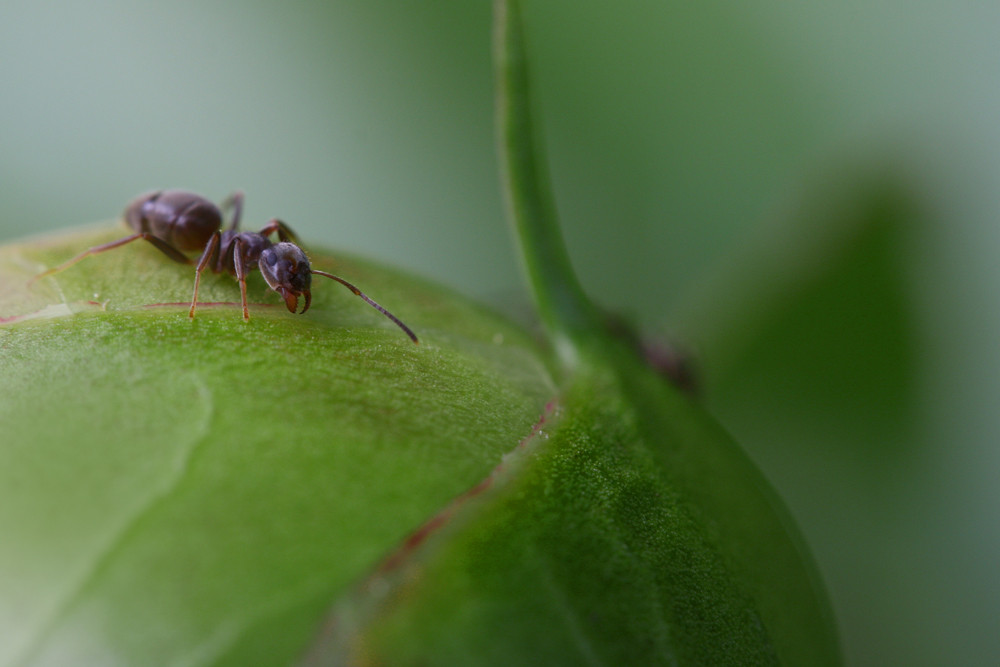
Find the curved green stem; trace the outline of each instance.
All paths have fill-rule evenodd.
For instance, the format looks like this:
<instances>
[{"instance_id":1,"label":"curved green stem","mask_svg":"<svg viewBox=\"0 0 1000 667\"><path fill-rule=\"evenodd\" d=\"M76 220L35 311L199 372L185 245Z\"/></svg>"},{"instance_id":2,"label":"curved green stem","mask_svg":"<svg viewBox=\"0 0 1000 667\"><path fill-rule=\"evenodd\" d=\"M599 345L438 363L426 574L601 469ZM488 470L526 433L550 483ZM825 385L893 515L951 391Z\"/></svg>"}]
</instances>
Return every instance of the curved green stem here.
<instances>
[{"instance_id":1,"label":"curved green stem","mask_svg":"<svg viewBox=\"0 0 1000 667\"><path fill-rule=\"evenodd\" d=\"M536 141L530 105L529 79L520 9L518 0L496 0L494 57L496 73L496 119L505 199L538 311L564 362L570 366L574 365L583 344L602 328L600 313L583 291L572 269L559 226L542 150Z\"/></svg>"}]
</instances>

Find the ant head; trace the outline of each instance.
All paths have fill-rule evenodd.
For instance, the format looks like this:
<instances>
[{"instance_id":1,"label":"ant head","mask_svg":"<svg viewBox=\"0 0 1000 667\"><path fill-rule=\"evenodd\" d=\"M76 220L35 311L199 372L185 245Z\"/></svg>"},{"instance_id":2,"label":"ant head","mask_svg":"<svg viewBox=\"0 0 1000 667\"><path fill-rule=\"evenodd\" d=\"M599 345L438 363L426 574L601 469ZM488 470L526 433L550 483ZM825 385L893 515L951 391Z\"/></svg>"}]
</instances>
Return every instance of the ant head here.
<instances>
[{"instance_id":1,"label":"ant head","mask_svg":"<svg viewBox=\"0 0 1000 667\"><path fill-rule=\"evenodd\" d=\"M280 242L263 250L259 258L258 267L268 285L282 296L289 311L295 314L299 295L305 295L305 304L302 310L302 314L309 308L311 301L310 287L311 283L311 269L309 261L304 252L295 244L288 242Z\"/></svg>"}]
</instances>

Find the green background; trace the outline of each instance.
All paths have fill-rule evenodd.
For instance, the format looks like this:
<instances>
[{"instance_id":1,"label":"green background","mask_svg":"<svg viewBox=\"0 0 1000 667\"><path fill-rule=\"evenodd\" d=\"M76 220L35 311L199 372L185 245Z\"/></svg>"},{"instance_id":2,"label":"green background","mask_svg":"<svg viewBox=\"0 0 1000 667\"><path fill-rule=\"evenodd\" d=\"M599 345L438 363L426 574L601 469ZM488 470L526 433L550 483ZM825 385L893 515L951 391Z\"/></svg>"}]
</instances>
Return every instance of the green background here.
<instances>
[{"instance_id":1,"label":"green background","mask_svg":"<svg viewBox=\"0 0 1000 667\"><path fill-rule=\"evenodd\" d=\"M649 333L681 339L702 363L706 401L778 488L802 527L831 590L849 665L978 665L998 660L1000 468L1000 345L1000 262L1000 63L995 45L1000 6L975 2L673 2L550 0L525 3L537 90L567 242L581 280L594 297L639 321ZM0 6L0 239L11 239L116 216L133 196L150 188L183 187L220 199L236 187L247 191L246 219L252 227L280 215L307 240L378 257L444 282L518 316L527 306L500 201L492 125L489 2L140 2L36 3L6 0Z\"/></svg>"}]
</instances>

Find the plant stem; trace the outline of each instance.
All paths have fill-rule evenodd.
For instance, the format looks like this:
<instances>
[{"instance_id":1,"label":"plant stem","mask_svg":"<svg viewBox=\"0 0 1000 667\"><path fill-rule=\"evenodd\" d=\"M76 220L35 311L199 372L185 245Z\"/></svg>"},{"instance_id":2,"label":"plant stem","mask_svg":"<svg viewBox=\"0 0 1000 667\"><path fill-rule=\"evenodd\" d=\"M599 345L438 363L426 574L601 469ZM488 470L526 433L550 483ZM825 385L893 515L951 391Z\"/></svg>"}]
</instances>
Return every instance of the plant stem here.
<instances>
[{"instance_id":1,"label":"plant stem","mask_svg":"<svg viewBox=\"0 0 1000 667\"><path fill-rule=\"evenodd\" d=\"M559 226L542 149L538 145L532 118L528 70L520 8L517 0L495 0L494 64L496 72L496 117L501 167L506 203L539 314L564 363L572 367L586 341L602 330L600 313L583 291L573 271Z\"/></svg>"}]
</instances>

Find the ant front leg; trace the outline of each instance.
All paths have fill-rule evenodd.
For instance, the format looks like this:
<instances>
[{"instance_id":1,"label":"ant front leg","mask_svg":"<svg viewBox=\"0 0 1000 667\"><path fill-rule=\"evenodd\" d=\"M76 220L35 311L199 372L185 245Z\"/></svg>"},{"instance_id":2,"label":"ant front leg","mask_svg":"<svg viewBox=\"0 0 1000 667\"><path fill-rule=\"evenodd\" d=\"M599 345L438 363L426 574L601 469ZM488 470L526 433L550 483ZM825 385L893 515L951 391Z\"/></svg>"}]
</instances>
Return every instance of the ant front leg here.
<instances>
[{"instance_id":1,"label":"ant front leg","mask_svg":"<svg viewBox=\"0 0 1000 667\"><path fill-rule=\"evenodd\" d=\"M274 218L260 230L259 234L265 237L269 236L273 233L277 232L279 239L284 242L291 242L299 244L299 239L293 230L285 223L279 219Z\"/></svg>"},{"instance_id":2,"label":"ant front leg","mask_svg":"<svg viewBox=\"0 0 1000 667\"><path fill-rule=\"evenodd\" d=\"M207 244L203 253L197 264L192 300L189 315L190 318L194 318L201 275L203 271L209 263L216 252L220 241L220 232L216 231L212 236Z\"/></svg>"},{"instance_id":3,"label":"ant front leg","mask_svg":"<svg viewBox=\"0 0 1000 667\"><path fill-rule=\"evenodd\" d=\"M224 200L220 207L221 210L224 214L229 208L233 208L233 215L231 223L227 229L233 231L238 230L241 218L244 198L244 192L237 190Z\"/></svg>"}]
</instances>

